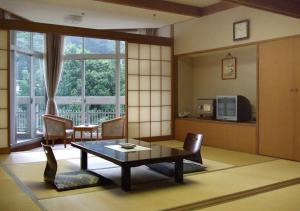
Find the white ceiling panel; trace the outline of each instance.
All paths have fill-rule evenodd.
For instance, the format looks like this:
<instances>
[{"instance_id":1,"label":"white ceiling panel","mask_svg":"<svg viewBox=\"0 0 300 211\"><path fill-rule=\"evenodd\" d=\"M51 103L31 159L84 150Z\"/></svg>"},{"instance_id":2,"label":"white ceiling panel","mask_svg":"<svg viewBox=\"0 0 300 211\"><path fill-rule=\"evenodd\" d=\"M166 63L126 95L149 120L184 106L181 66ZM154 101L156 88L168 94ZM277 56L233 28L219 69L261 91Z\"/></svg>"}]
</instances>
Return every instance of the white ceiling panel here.
<instances>
[{"instance_id":1,"label":"white ceiling panel","mask_svg":"<svg viewBox=\"0 0 300 211\"><path fill-rule=\"evenodd\" d=\"M99 29L119 29L142 28L156 28L182 21L189 19L192 17L176 14L156 11L120 5L90 0L0 0L0 7L15 14L35 22L55 24L81 27ZM81 23L72 23L69 21L65 21L65 18L70 15L83 15Z\"/></svg>"}]
</instances>

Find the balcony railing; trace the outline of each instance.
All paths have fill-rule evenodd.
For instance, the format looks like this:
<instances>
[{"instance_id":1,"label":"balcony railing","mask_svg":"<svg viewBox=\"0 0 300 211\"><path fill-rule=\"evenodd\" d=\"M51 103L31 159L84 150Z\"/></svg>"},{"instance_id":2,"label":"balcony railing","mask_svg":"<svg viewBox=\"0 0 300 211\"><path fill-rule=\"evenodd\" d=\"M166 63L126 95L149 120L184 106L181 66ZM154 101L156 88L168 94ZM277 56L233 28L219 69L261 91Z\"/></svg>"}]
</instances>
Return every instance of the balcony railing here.
<instances>
[{"instance_id":1,"label":"balcony railing","mask_svg":"<svg viewBox=\"0 0 300 211\"><path fill-rule=\"evenodd\" d=\"M100 124L104 121L115 118L116 117L116 113L114 109L111 109L107 110L103 110L91 111L83 113L79 111L65 110L61 110L59 113L60 116L66 118L70 119L73 121L74 125L87 124ZM30 115L28 111L19 109L17 112L17 119L16 117L17 123L17 133L30 133L30 124L29 117ZM35 129L37 133L42 133L44 125L43 124L43 120L42 116L43 116L45 112L43 111L39 111L35 112ZM121 116L125 115L124 114L124 110L121 111ZM84 121L82 120L85 119Z\"/></svg>"}]
</instances>

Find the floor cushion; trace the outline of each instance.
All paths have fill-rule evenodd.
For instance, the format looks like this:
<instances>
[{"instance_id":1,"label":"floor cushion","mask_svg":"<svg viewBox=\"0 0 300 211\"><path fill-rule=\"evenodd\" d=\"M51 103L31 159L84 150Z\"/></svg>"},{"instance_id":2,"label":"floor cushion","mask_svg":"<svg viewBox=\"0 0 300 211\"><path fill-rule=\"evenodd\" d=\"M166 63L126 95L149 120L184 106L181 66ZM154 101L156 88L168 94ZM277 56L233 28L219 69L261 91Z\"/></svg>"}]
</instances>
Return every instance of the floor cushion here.
<instances>
[{"instance_id":1,"label":"floor cushion","mask_svg":"<svg viewBox=\"0 0 300 211\"><path fill-rule=\"evenodd\" d=\"M175 163L173 162L162 162L164 163L149 164L145 166L147 166L152 170L158 172L167 176L173 177L175 172ZM184 160L183 165L183 174L203 171L207 168L202 164L187 160Z\"/></svg>"},{"instance_id":2,"label":"floor cushion","mask_svg":"<svg viewBox=\"0 0 300 211\"><path fill-rule=\"evenodd\" d=\"M92 172L88 171L81 170L81 171L68 172L62 173L57 174L55 178L54 184L57 190L60 191L76 189L101 185L105 185L112 184L114 183L110 180L100 175L98 175Z\"/></svg>"}]
</instances>

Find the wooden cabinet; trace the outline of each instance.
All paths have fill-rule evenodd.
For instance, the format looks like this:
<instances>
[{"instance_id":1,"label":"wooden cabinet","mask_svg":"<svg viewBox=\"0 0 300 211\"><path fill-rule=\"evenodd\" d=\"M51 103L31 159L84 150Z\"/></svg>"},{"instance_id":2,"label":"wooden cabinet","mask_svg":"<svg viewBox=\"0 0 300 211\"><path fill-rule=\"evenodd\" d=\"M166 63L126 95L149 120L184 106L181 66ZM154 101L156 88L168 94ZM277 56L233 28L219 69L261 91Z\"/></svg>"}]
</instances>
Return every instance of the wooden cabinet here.
<instances>
[{"instance_id":1,"label":"wooden cabinet","mask_svg":"<svg viewBox=\"0 0 300 211\"><path fill-rule=\"evenodd\" d=\"M294 48L294 62L295 80L296 86L295 95L295 120L295 135L294 154L294 159L300 161L300 37L296 37L298 38L294 38L293 46Z\"/></svg>"},{"instance_id":2,"label":"wooden cabinet","mask_svg":"<svg viewBox=\"0 0 300 211\"><path fill-rule=\"evenodd\" d=\"M300 152L300 139L295 137L299 134L299 122L296 120L299 120L299 93L298 89L300 88L299 73L299 56L300 38L288 38L279 40L266 42L259 44L259 153L266 155L289 159L299 159L300 155L296 156L296 151Z\"/></svg>"},{"instance_id":3,"label":"wooden cabinet","mask_svg":"<svg viewBox=\"0 0 300 211\"><path fill-rule=\"evenodd\" d=\"M208 120L204 120L193 118L179 118L175 120L175 139L183 141L187 133L202 133L204 136L204 140L203 144L209 146L217 147L225 149L251 153L257 153L257 146L256 123L241 123L220 121Z\"/></svg>"}]
</instances>

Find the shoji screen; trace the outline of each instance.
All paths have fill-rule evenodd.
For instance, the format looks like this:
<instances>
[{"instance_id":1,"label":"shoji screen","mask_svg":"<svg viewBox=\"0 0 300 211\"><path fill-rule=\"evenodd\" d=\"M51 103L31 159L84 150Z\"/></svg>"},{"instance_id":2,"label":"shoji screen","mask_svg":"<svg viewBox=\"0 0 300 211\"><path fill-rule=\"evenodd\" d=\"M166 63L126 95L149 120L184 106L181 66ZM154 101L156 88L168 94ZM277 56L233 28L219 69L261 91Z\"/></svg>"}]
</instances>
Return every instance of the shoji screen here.
<instances>
[{"instance_id":1,"label":"shoji screen","mask_svg":"<svg viewBox=\"0 0 300 211\"><path fill-rule=\"evenodd\" d=\"M8 146L8 139L9 135L8 130L8 80L8 58L9 54L8 45L8 38L9 32L4 30L0 30L0 148L7 148Z\"/></svg>"},{"instance_id":2,"label":"shoji screen","mask_svg":"<svg viewBox=\"0 0 300 211\"><path fill-rule=\"evenodd\" d=\"M127 48L127 71L128 107L128 137L133 138L138 138L164 136L168 136L172 134L172 114L172 104L171 98L172 90L171 51L171 47L167 46L128 43Z\"/></svg>"}]
</instances>

